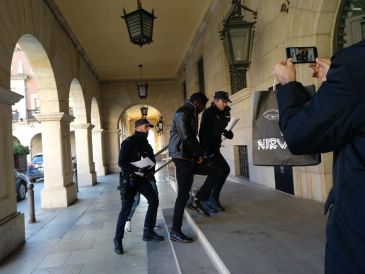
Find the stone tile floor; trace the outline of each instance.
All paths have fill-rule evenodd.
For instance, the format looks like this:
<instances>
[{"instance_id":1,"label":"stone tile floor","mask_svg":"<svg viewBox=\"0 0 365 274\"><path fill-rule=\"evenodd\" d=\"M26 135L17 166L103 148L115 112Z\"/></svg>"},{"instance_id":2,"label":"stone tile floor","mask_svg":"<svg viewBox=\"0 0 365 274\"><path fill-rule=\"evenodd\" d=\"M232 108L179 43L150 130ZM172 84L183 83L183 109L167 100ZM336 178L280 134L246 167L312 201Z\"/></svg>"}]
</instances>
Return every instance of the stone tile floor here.
<instances>
[{"instance_id":1,"label":"stone tile floor","mask_svg":"<svg viewBox=\"0 0 365 274\"><path fill-rule=\"evenodd\" d=\"M157 221L162 227L158 232L167 238L162 242L145 242L141 241L143 224L147 204L143 197L132 221L132 232L126 234L123 244L126 253L121 256L114 254L112 241L116 222L120 207L120 198L117 189L118 175L114 174L98 178L98 184L93 187L80 188L77 202L66 209L37 210L37 224L26 224L26 243L7 258L0 265L0 273L60 273L64 274L75 273L130 273L134 274L145 273L187 273L192 274L199 273L206 274L217 273L206 251L213 248L229 271L225 273L254 274L312 274L323 273L325 218L322 214L322 203L298 198L242 180L235 182L227 182L222 193L222 201L227 208L226 212L216 214L208 218L190 211L189 214L199 230L198 235L204 235L209 244L209 248L200 241L184 245L171 242L167 239L176 194L166 181L159 174L158 183L160 195L160 205ZM195 237L196 228L188 227L185 220L183 230ZM204 177L196 176L194 185L199 187Z\"/></svg>"}]
</instances>

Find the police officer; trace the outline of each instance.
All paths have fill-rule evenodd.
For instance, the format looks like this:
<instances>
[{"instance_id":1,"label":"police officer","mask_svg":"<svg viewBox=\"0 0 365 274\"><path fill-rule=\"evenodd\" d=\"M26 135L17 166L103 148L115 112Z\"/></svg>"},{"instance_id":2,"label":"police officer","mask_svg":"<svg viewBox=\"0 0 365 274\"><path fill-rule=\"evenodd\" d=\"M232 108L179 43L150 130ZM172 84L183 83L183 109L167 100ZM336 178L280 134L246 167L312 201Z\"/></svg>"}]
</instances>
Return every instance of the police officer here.
<instances>
[{"instance_id":1,"label":"police officer","mask_svg":"<svg viewBox=\"0 0 365 274\"><path fill-rule=\"evenodd\" d=\"M117 254L122 254L123 252L122 240L124 235L124 228L132 207L136 193L139 191L148 200L148 207L145 219L143 236L142 240L147 241L155 240L160 241L164 240L164 237L159 235L153 230L155 226L159 201L158 196L152 185L149 181L153 179L155 168L150 166L142 169L138 168L131 163L141 160L141 157L148 157L154 162L156 162L152 149L147 140L149 129L154 126L146 119L140 119L135 122L135 133L122 142L119 157L118 164L121 168L120 179L120 186L122 203L122 207L118 219L114 241L114 249Z\"/></svg>"},{"instance_id":2,"label":"police officer","mask_svg":"<svg viewBox=\"0 0 365 274\"><path fill-rule=\"evenodd\" d=\"M220 193L228 175L230 172L230 167L220 152L220 150L222 139L222 135L228 139L232 139L233 135L232 131L228 131L225 129L230 119L230 108L227 104L230 100L227 92L223 91L215 91L214 99L210 107L203 112L201 122L199 133L199 139L203 148L206 152L207 160L216 167L214 168L222 170L215 178L216 182L211 192L210 197L206 204L210 207L213 212L226 210L221 204L219 199Z\"/></svg>"}]
</instances>

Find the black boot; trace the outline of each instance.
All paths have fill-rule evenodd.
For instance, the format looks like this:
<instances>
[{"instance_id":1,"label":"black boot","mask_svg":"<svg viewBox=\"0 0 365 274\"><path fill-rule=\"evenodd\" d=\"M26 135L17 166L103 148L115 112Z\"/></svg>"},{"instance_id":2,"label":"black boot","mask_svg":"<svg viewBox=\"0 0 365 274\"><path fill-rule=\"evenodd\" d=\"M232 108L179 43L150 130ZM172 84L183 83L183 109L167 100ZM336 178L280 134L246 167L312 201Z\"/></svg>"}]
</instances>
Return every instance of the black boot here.
<instances>
[{"instance_id":1,"label":"black boot","mask_svg":"<svg viewBox=\"0 0 365 274\"><path fill-rule=\"evenodd\" d=\"M120 255L124 253L122 242L122 240L119 240L115 237L113 240L114 246L114 250L116 254Z\"/></svg>"},{"instance_id":2,"label":"black boot","mask_svg":"<svg viewBox=\"0 0 365 274\"><path fill-rule=\"evenodd\" d=\"M170 240L182 243L192 243L193 241L193 239L192 238L187 236L183 233L182 233L181 229L175 229L171 228L170 236Z\"/></svg>"},{"instance_id":3,"label":"black boot","mask_svg":"<svg viewBox=\"0 0 365 274\"><path fill-rule=\"evenodd\" d=\"M149 241L153 240L158 241L162 241L164 240L164 236L158 235L155 231L146 229L144 231L142 240L145 241Z\"/></svg>"}]
</instances>

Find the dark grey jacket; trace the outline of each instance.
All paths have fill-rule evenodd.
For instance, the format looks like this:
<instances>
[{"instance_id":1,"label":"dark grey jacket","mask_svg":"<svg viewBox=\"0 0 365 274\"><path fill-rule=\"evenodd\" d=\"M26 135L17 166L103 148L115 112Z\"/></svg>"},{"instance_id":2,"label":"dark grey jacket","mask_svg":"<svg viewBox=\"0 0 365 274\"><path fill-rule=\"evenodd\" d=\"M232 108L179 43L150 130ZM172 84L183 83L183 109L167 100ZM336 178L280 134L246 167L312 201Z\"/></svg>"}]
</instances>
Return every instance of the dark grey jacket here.
<instances>
[{"instance_id":1,"label":"dark grey jacket","mask_svg":"<svg viewBox=\"0 0 365 274\"><path fill-rule=\"evenodd\" d=\"M189 160L194 160L194 158L200 156L204 156L205 154L196 137L197 133L196 124L196 110L194 105L188 100L177 110L173 119L172 126L170 132L169 149L169 153L170 157L175 158L179 158Z\"/></svg>"},{"instance_id":2,"label":"dark grey jacket","mask_svg":"<svg viewBox=\"0 0 365 274\"><path fill-rule=\"evenodd\" d=\"M280 118L279 124L290 150L295 154L304 154L321 153L334 151L333 170L333 189L330 194L326 206L332 205L328 219L326 230L327 238L325 262L325 273L334 274L354 274L365 273L365 61L365 39L363 41L336 53L332 59L331 66L327 74L327 81L323 82L317 93L311 99L299 82L291 82L279 88L277 96Z\"/></svg>"}]
</instances>

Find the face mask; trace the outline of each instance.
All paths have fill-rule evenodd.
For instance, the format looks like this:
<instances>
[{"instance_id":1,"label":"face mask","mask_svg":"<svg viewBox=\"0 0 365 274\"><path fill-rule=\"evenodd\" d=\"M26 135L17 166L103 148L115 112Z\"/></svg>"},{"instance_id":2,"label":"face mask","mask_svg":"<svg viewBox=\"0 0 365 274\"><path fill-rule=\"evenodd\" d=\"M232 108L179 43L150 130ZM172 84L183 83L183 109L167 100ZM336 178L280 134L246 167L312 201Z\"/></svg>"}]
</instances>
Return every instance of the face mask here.
<instances>
[{"instance_id":1,"label":"face mask","mask_svg":"<svg viewBox=\"0 0 365 274\"><path fill-rule=\"evenodd\" d=\"M146 132L141 132L141 133L146 139L148 136L149 132L148 131Z\"/></svg>"}]
</instances>

